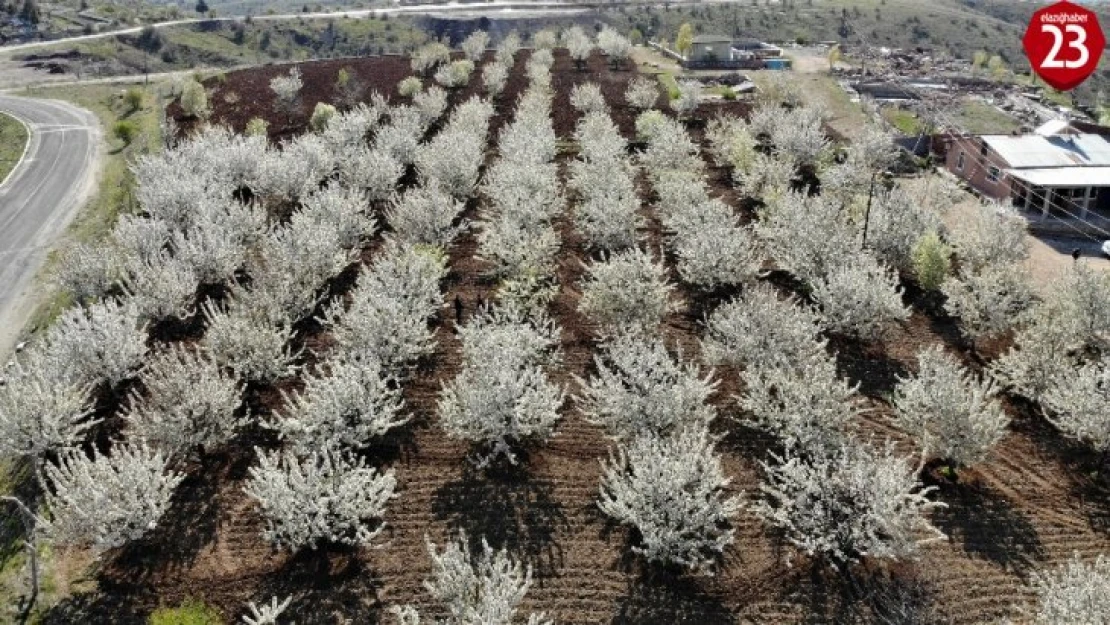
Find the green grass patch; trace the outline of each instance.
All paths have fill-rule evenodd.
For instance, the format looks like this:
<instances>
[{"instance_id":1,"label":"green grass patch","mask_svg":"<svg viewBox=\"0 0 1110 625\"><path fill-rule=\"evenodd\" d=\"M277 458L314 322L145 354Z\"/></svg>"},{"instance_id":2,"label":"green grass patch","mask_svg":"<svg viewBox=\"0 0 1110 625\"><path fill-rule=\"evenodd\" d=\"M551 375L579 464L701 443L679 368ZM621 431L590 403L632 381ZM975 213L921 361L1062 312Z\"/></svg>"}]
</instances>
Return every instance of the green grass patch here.
<instances>
[{"instance_id":1,"label":"green grass patch","mask_svg":"<svg viewBox=\"0 0 1110 625\"><path fill-rule=\"evenodd\" d=\"M151 614L148 621L149 625L223 625L224 621L219 613L213 608L198 600L191 599L174 608L164 607L156 610Z\"/></svg>"},{"instance_id":2,"label":"green grass patch","mask_svg":"<svg viewBox=\"0 0 1110 625\"><path fill-rule=\"evenodd\" d=\"M884 107L881 112L883 118L900 132L905 135L910 136L915 136L920 134L924 127L920 119L911 111L897 107Z\"/></svg>"},{"instance_id":3,"label":"green grass patch","mask_svg":"<svg viewBox=\"0 0 1110 625\"><path fill-rule=\"evenodd\" d=\"M667 93L670 100L675 100L681 96L675 77L670 73L666 72L657 73L657 78L664 89Z\"/></svg>"},{"instance_id":4,"label":"green grass patch","mask_svg":"<svg viewBox=\"0 0 1110 625\"><path fill-rule=\"evenodd\" d=\"M0 113L0 182L4 181L22 157L29 137L25 126L18 120L8 115Z\"/></svg>"},{"instance_id":5,"label":"green grass patch","mask_svg":"<svg viewBox=\"0 0 1110 625\"><path fill-rule=\"evenodd\" d=\"M977 100L969 99L962 104L956 114L956 119L962 129L973 134L1008 134L1021 129L1021 124L1017 119L993 106Z\"/></svg>"}]
</instances>

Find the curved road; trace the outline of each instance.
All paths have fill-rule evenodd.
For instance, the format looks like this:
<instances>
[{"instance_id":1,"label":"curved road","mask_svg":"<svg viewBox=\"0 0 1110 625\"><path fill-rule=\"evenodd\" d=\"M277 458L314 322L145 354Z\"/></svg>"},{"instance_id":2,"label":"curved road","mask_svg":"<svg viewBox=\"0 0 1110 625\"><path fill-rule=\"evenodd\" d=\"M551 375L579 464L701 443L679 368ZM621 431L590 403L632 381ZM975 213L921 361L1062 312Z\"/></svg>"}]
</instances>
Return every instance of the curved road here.
<instances>
[{"instance_id":1,"label":"curved road","mask_svg":"<svg viewBox=\"0 0 1110 625\"><path fill-rule=\"evenodd\" d=\"M33 308L35 298L29 297L34 278L53 244L92 190L96 175L100 128L97 118L90 112L62 102L0 95L0 110L22 120L30 128L30 137L24 157L0 187L0 357L7 353L16 340Z\"/></svg>"}]
</instances>

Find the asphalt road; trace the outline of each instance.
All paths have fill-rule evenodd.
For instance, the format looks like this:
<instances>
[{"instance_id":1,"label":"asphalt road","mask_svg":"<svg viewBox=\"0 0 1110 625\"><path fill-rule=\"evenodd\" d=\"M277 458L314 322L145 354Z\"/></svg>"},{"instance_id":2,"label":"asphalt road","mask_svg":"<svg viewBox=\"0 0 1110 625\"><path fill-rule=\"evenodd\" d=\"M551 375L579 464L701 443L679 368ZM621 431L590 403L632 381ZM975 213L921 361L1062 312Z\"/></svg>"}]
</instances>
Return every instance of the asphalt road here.
<instances>
[{"instance_id":1,"label":"asphalt road","mask_svg":"<svg viewBox=\"0 0 1110 625\"><path fill-rule=\"evenodd\" d=\"M30 138L23 158L0 188L0 356L8 353L22 329L33 308L33 278L42 266L47 254L72 217L90 194L95 181L100 131L98 121L92 113L62 102L0 95L0 110L22 120L30 128Z\"/></svg>"}]
</instances>

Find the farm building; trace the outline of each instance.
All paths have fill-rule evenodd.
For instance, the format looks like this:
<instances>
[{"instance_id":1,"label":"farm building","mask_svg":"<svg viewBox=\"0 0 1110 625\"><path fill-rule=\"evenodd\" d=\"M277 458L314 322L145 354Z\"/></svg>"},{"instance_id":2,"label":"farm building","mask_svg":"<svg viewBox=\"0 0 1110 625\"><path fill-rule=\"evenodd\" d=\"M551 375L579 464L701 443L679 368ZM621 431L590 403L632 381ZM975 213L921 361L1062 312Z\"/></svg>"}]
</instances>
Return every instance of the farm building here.
<instances>
[{"instance_id":1,"label":"farm building","mask_svg":"<svg viewBox=\"0 0 1110 625\"><path fill-rule=\"evenodd\" d=\"M694 37L691 50L688 56L688 60L696 62L707 62L726 61L732 59L732 41L729 37L709 35L701 35Z\"/></svg>"},{"instance_id":2,"label":"farm building","mask_svg":"<svg viewBox=\"0 0 1110 625\"><path fill-rule=\"evenodd\" d=\"M1095 219L1110 219L1110 140L1097 134L1079 132L1065 121L1051 121L1037 129L1034 133L1020 136L1000 135L954 137L947 149L946 167L953 174L966 181L984 196L1001 201L1009 200L1013 206L1041 218L1056 217L1082 220Z\"/></svg>"}]
</instances>

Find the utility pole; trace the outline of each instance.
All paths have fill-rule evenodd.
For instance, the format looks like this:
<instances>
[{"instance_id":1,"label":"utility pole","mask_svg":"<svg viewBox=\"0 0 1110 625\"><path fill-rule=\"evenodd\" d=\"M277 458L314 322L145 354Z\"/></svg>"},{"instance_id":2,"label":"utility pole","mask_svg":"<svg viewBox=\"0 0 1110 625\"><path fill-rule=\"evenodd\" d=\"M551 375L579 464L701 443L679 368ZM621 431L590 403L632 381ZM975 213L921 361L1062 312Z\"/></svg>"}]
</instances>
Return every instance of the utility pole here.
<instances>
[{"instance_id":1,"label":"utility pole","mask_svg":"<svg viewBox=\"0 0 1110 625\"><path fill-rule=\"evenodd\" d=\"M866 245L869 221L874 192L875 178L880 172L876 171L872 173L869 186L869 191L865 214L865 223L864 221L861 249L865 249Z\"/></svg>"}]
</instances>

